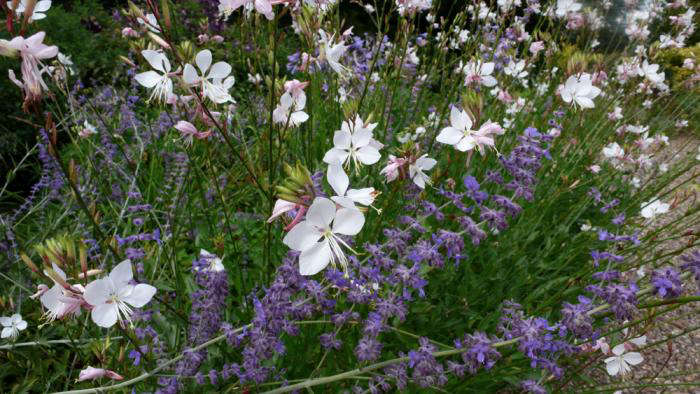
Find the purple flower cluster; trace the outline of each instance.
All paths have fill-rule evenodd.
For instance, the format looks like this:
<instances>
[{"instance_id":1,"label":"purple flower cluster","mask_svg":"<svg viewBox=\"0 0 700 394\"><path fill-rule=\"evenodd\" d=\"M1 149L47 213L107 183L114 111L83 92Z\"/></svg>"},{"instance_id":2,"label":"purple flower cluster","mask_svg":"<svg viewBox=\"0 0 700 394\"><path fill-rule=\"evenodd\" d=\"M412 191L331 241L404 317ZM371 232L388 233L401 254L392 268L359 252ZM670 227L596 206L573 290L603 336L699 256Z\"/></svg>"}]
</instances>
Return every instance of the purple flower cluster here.
<instances>
[{"instance_id":1,"label":"purple flower cluster","mask_svg":"<svg viewBox=\"0 0 700 394\"><path fill-rule=\"evenodd\" d=\"M192 305L189 318L188 347L194 347L203 343L210 339L219 331L229 292L228 274L225 270L218 271L210 269L211 261L216 256L210 255L203 255L193 261L193 270L195 281L200 288L191 295ZM186 349L184 358L178 362L175 368L176 376L191 376L195 374L207 355L207 349L195 351ZM178 391L182 383L175 378L168 377L159 379L159 384L164 386L159 392L166 393L173 393Z\"/></svg>"},{"instance_id":2,"label":"purple flower cluster","mask_svg":"<svg viewBox=\"0 0 700 394\"><path fill-rule=\"evenodd\" d=\"M682 293L682 284L679 273L673 268L669 267L653 271L651 278L651 282L655 294L663 298L674 298L680 296Z\"/></svg>"}]
</instances>

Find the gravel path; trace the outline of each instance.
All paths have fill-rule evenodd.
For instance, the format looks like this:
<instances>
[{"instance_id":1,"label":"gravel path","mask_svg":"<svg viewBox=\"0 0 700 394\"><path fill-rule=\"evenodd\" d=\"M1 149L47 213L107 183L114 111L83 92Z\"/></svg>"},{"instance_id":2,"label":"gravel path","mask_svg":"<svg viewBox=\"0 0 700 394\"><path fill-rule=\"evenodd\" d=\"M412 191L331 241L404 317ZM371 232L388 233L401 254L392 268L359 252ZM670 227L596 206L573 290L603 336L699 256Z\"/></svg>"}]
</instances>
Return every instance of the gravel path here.
<instances>
[{"instance_id":1,"label":"gravel path","mask_svg":"<svg viewBox=\"0 0 700 394\"><path fill-rule=\"evenodd\" d=\"M590 390L601 390L607 387L630 387L620 390L624 393L689 393L700 394L700 329L684 334L662 344L642 350L644 361L639 365L632 368L632 373L623 380L619 376L612 378L605 373L602 356L597 363L602 369L591 371L590 378L599 383ZM652 325L644 328L648 344L664 340L670 336L679 335L700 325L700 301L685 305L656 319ZM698 207L700 196L699 180L700 176L700 161L696 166L674 182L672 187L690 179L690 183L678 189L664 201L672 204L671 211L655 220L650 229L657 229L681 216L689 209ZM700 142L695 136L679 136L671 141L670 145L656 155L657 162L674 163L689 154L694 161ZM657 251L671 251L698 237L700 229L696 213L695 220L687 230L693 233L679 239L666 241ZM690 295L698 291L693 279L689 278L683 284L685 295ZM659 386L641 388L633 386L654 384ZM678 264L678 257L670 262Z\"/></svg>"}]
</instances>

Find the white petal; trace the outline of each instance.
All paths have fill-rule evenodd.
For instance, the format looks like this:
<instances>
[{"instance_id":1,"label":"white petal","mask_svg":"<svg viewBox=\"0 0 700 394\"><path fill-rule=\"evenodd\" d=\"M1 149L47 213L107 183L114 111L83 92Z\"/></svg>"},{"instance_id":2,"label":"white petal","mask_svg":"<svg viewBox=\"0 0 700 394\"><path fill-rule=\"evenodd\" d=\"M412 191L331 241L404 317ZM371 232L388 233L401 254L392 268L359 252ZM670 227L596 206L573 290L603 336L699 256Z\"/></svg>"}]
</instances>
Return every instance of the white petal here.
<instances>
[{"instance_id":1,"label":"white petal","mask_svg":"<svg viewBox=\"0 0 700 394\"><path fill-rule=\"evenodd\" d=\"M334 133L333 141L335 148L344 149L349 149L351 144L352 137L350 132L346 130L339 130Z\"/></svg>"},{"instance_id":2,"label":"white petal","mask_svg":"<svg viewBox=\"0 0 700 394\"><path fill-rule=\"evenodd\" d=\"M160 71L164 73L169 71L170 65L166 57L163 53L152 50L143 50L141 53L144 58L146 59L153 69Z\"/></svg>"},{"instance_id":3,"label":"white petal","mask_svg":"<svg viewBox=\"0 0 700 394\"><path fill-rule=\"evenodd\" d=\"M624 355L623 358L626 362L632 365L637 365L643 362L643 358L641 354L637 352L631 352Z\"/></svg>"},{"instance_id":4,"label":"white petal","mask_svg":"<svg viewBox=\"0 0 700 394\"><path fill-rule=\"evenodd\" d=\"M466 136L461 140L460 140L458 144L455 145L455 148L460 151L465 152L473 149L476 145L476 140L471 136Z\"/></svg>"},{"instance_id":5,"label":"white petal","mask_svg":"<svg viewBox=\"0 0 700 394\"><path fill-rule=\"evenodd\" d=\"M2 316L4 317L0 317L0 324L3 326L8 327L12 325L12 321L11 317Z\"/></svg>"},{"instance_id":6,"label":"white petal","mask_svg":"<svg viewBox=\"0 0 700 394\"><path fill-rule=\"evenodd\" d=\"M188 63L184 66L183 73L183 81L187 84L194 84L198 83L199 79L198 75L196 71L193 66Z\"/></svg>"},{"instance_id":7,"label":"white petal","mask_svg":"<svg viewBox=\"0 0 700 394\"><path fill-rule=\"evenodd\" d=\"M87 285L84 292L83 297L88 304L95 306L103 304L108 300L111 289L109 285L105 279L97 279Z\"/></svg>"},{"instance_id":8,"label":"white petal","mask_svg":"<svg viewBox=\"0 0 700 394\"><path fill-rule=\"evenodd\" d=\"M152 88L161 80L162 76L154 71L147 71L147 72L136 74L134 78L135 78L138 83L147 88Z\"/></svg>"},{"instance_id":9,"label":"white petal","mask_svg":"<svg viewBox=\"0 0 700 394\"><path fill-rule=\"evenodd\" d=\"M216 63L212 66L207 78L217 78L222 79L227 77L231 72L231 66L225 62L221 61Z\"/></svg>"},{"instance_id":10,"label":"white petal","mask_svg":"<svg viewBox=\"0 0 700 394\"><path fill-rule=\"evenodd\" d=\"M605 360L606 365L606 369L608 373L610 376L614 376L618 374L620 370L620 365L619 361L617 357L611 357Z\"/></svg>"},{"instance_id":11,"label":"white petal","mask_svg":"<svg viewBox=\"0 0 700 394\"><path fill-rule=\"evenodd\" d=\"M4 328L3 328L0 338L4 339L7 338L11 337L14 330L14 329L10 327L6 327Z\"/></svg>"},{"instance_id":12,"label":"white petal","mask_svg":"<svg viewBox=\"0 0 700 394\"><path fill-rule=\"evenodd\" d=\"M327 152L324 156L323 161L329 164L340 163L344 163L347 159L349 155L349 152L345 150L336 148L333 148Z\"/></svg>"},{"instance_id":13,"label":"white petal","mask_svg":"<svg viewBox=\"0 0 700 394\"><path fill-rule=\"evenodd\" d=\"M118 308L116 303L112 303L110 304L102 304L94 307L91 312L91 316L94 323L101 327L108 328L112 326L117 322L118 318Z\"/></svg>"},{"instance_id":14,"label":"white petal","mask_svg":"<svg viewBox=\"0 0 700 394\"><path fill-rule=\"evenodd\" d=\"M594 108L594 103L591 99L587 97L586 97L579 96L575 97L576 102L583 108Z\"/></svg>"},{"instance_id":15,"label":"white petal","mask_svg":"<svg viewBox=\"0 0 700 394\"><path fill-rule=\"evenodd\" d=\"M381 155L377 149L373 147L368 145L359 149L356 153L357 158L364 164L369 165L377 163L381 159Z\"/></svg>"},{"instance_id":16,"label":"white petal","mask_svg":"<svg viewBox=\"0 0 700 394\"><path fill-rule=\"evenodd\" d=\"M212 61L212 55L210 50L206 49L199 52L198 53L195 58L195 62L197 65L203 77L211 65Z\"/></svg>"},{"instance_id":17,"label":"white petal","mask_svg":"<svg viewBox=\"0 0 700 394\"><path fill-rule=\"evenodd\" d=\"M16 324L16 328L21 331L22 330L26 329L28 324L27 323L26 321L22 320Z\"/></svg>"},{"instance_id":18,"label":"white petal","mask_svg":"<svg viewBox=\"0 0 700 394\"><path fill-rule=\"evenodd\" d=\"M455 145L464 137L464 133L455 128L450 126L443 129L437 137L436 141L441 143L451 145Z\"/></svg>"},{"instance_id":19,"label":"white petal","mask_svg":"<svg viewBox=\"0 0 700 394\"><path fill-rule=\"evenodd\" d=\"M303 123L308 120L309 116L309 115L302 111L293 112L290 118L290 124L297 126Z\"/></svg>"},{"instance_id":20,"label":"white petal","mask_svg":"<svg viewBox=\"0 0 700 394\"><path fill-rule=\"evenodd\" d=\"M431 170L437 163L435 159L427 157L422 157L417 160L416 161L415 165L419 168L425 171Z\"/></svg>"},{"instance_id":21,"label":"white petal","mask_svg":"<svg viewBox=\"0 0 700 394\"><path fill-rule=\"evenodd\" d=\"M135 307L139 308L142 307L148 303L156 292L156 287L146 284L137 284L133 289L133 290L129 296L122 299L123 301L128 303Z\"/></svg>"},{"instance_id":22,"label":"white petal","mask_svg":"<svg viewBox=\"0 0 700 394\"><path fill-rule=\"evenodd\" d=\"M351 138L352 144L354 147L359 148L368 145L372 137L372 131L367 129L361 128L361 125L356 125L356 129Z\"/></svg>"},{"instance_id":23,"label":"white petal","mask_svg":"<svg viewBox=\"0 0 700 394\"><path fill-rule=\"evenodd\" d=\"M321 197L316 197L306 214L306 218L309 223L310 224L320 229L327 228L336 216L336 206L331 200Z\"/></svg>"},{"instance_id":24,"label":"white petal","mask_svg":"<svg viewBox=\"0 0 700 394\"><path fill-rule=\"evenodd\" d=\"M621 355L625 352L625 348L624 344L617 344L612 350L613 354L617 355L615 356L619 356Z\"/></svg>"},{"instance_id":25,"label":"white petal","mask_svg":"<svg viewBox=\"0 0 700 394\"><path fill-rule=\"evenodd\" d=\"M370 188L357 189L353 189L347 190L346 195L355 202L366 206L371 205L374 201L373 192L374 194L374 188L370 187Z\"/></svg>"},{"instance_id":26,"label":"white petal","mask_svg":"<svg viewBox=\"0 0 700 394\"><path fill-rule=\"evenodd\" d=\"M318 230L306 221L302 221L292 228L283 239L283 243L293 250L302 251L308 249L320 239L321 235Z\"/></svg>"},{"instance_id":27,"label":"white petal","mask_svg":"<svg viewBox=\"0 0 700 394\"><path fill-rule=\"evenodd\" d=\"M342 168L342 167L339 163L328 165L327 178L328 182L338 196L344 196L346 192L349 185L349 178Z\"/></svg>"},{"instance_id":28,"label":"white petal","mask_svg":"<svg viewBox=\"0 0 700 394\"><path fill-rule=\"evenodd\" d=\"M333 225L333 233L348 235L355 235L360 232L365 222L364 215L359 210L355 209L341 208L337 212Z\"/></svg>"},{"instance_id":29,"label":"white petal","mask_svg":"<svg viewBox=\"0 0 700 394\"><path fill-rule=\"evenodd\" d=\"M133 279L133 275L131 261L127 259L118 264L116 267L114 267L109 275L109 280L110 278L117 289L125 285Z\"/></svg>"},{"instance_id":30,"label":"white petal","mask_svg":"<svg viewBox=\"0 0 700 394\"><path fill-rule=\"evenodd\" d=\"M480 74L483 76L487 76L491 74L494 70L495 66L495 63L491 62L487 62L482 65L480 70Z\"/></svg>"},{"instance_id":31,"label":"white petal","mask_svg":"<svg viewBox=\"0 0 700 394\"><path fill-rule=\"evenodd\" d=\"M647 341L646 335L644 335L642 336L637 338L633 338L628 341L638 346L644 346L646 343L646 339Z\"/></svg>"},{"instance_id":32,"label":"white petal","mask_svg":"<svg viewBox=\"0 0 700 394\"><path fill-rule=\"evenodd\" d=\"M17 325L16 324L22 321L22 319L21 315L17 314L13 314L10 318L13 324Z\"/></svg>"},{"instance_id":33,"label":"white petal","mask_svg":"<svg viewBox=\"0 0 700 394\"><path fill-rule=\"evenodd\" d=\"M37 12L43 12L48 11L51 6L51 0L41 0L36 3L34 10L35 14ZM36 17L33 18L36 19Z\"/></svg>"},{"instance_id":34,"label":"white petal","mask_svg":"<svg viewBox=\"0 0 700 394\"><path fill-rule=\"evenodd\" d=\"M451 109L450 118L451 126L459 130L470 129L471 124L467 126L468 120L470 124L471 123L469 118L466 112L457 108L454 105Z\"/></svg>"},{"instance_id":35,"label":"white petal","mask_svg":"<svg viewBox=\"0 0 700 394\"><path fill-rule=\"evenodd\" d=\"M331 250L328 241L319 242L302 252L299 257L299 264L300 274L305 276L314 275L324 269L329 263L331 259Z\"/></svg>"},{"instance_id":36,"label":"white petal","mask_svg":"<svg viewBox=\"0 0 700 394\"><path fill-rule=\"evenodd\" d=\"M482 84L487 87L492 87L496 85L497 84L497 80L494 77L490 76L486 76L482 77Z\"/></svg>"},{"instance_id":37,"label":"white petal","mask_svg":"<svg viewBox=\"0 0 700 394\"><path fill-rule=\"evenodd\" d=\"M416 171L412 177L413 182L420 188L423 189L425 188L425 174L419 171Z\"/></svg>"}]
</instances>

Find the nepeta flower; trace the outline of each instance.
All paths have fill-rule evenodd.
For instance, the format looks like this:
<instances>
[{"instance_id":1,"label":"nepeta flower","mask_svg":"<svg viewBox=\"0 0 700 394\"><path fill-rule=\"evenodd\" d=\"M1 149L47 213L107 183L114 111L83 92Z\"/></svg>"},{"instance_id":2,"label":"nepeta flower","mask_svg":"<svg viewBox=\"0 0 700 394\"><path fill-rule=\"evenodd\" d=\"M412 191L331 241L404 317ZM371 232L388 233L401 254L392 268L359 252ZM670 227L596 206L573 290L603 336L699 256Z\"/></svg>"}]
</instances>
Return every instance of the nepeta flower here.
<instances>
[{"instance_id":1,"label":"nepeta flower","mask_svg":"<svg viewBox=\"0 0 700 394\"><path fill-rule=\"evenodd\" d=\"M156 288L147 284L140 284L134 285L129 283L133 278L131 260L125 260L116 266L107 277L93 281L85 287L84 298L86 302L93 306L91 313L92 319L98 326L108 328L112 326L118 321L131 321L132 307L140 308L147 304L156 292Z\"/></svg>"},{"instance_id":2,"label":"nepeta flower","mask_svg":"<svg viewBox=\"0 0 700 394\"><path fill-rule=\"evenodd\" d=\"M424 190L426 184L431 184L430 177L423 172L428 171L432 169L438 162L434 159L427 157L427 154L424 154L413 163L409 164L409 175L414 184L420 188Z\"/></svg>"},{"instance_id":3,"label":"nepeta flower","mask_svg":"<svg viewBox=\"0 0 700 394\"><path fill-rule=\"evenodd\" d=\"M381 157L379 150L382 145L373 139L373 131L377 124L375 123L369 123L365 124L358 114L354 120L349 120L342 122L341 129L336 131L333 139L334 147L325 154L323 161L328 164L333 164L338 163L345 164L351 160L357 166L362 164L369 165L376 163Z\"/></svg>"},{"instance_id":4,"label":"nepeta flower","mask_svg":"<svg viewBox=\"0 0 700 394\"><path fill-rule=\"evenodd\" d=\"M0 337L4 339L10 338L10 340L15 340L19 334L19 332L27 328L27 322L23 320L21 314L14 314L9 317L0 317L0 323L3 327Z\"/></svg>"},{"instance_id":5,"label":"nepeta flower","mask_svg":"<svg viewBox=\"0 0 700 394\"><path fill-rule=\"evenodd\" d=\"M234 76L228 76L231 72L231 67L228 63L221 61L212 65L212 55L210 50L206 49L196 53L195 62L202 75L199 75L193 66L188 63L184 66L183 73L183 79L185 83L192 85L200 85L202 94L216 104L220 104L234 101L228 92L235 82Z\"/></svg>"},{"instance_id":6,"label":"nepeta flower","mask_svg":"<svg viewBox=\"0 0 700 394\"><path fill-rule=\"evenodd\" d=\"M682 284L679 273L674 268L665 268L663 269L653 271L651 281L654 288L654 294L658 294L661 298L672 298L680 296L682 293Z\"/></svg>"},{"instance_id":7,"label":"nepeta flower","mask_svg":"<svg viewBox=\"0 0 700 394\"><path fill-rule=\"evenodd\" d=\"M348 260L343 251L341 245L351 248L338 235L356 235L363 227L365 220L364 215L356 209L343 208L336 210L336 204L328 198L317 197L307 211L305 220L294 226L284 238L283 242L292 249L301 252L299 259L299 271L301 275L313 275L321 271L330 263L339 262L345 270L348 265Z\"/></svg>"},{"instance_id":8,"label":"nepeta flower","mask_svg":"<svg viewBox=\"0 0 700 394\"><path fill-rule=\"evenodd\" d=\"M482 155L486 146L494 146L493 134L503 134L503 129L497 124L490 122L485 123L479 130L472 130L473 122L468 113L464 110L459 110L452 106L450 120L452 125L443 129L437 137L436 141L453 146L458 150L464 152L471 150L477 147Z\"/></svg>"},{"instance_id":9,"label":"nepeta flower","mask_svg":"<svg viewBox=\"0 0 700 394\"><path fill-rule=\"evenodd\" d=\"M563 101L567 103L573 103L578 105L582 108L594 108L595 106L593 99L597 97L601 92L600 89L592 85L591 76L585 73L579 76L573 75L568 78L564 85L560 85L560 94Z\"/></svg>"},{"instance_id":10,"label":"nepeta flower","mask_svg":"<svg viewBox=\"0 0 700 394\"><path fill-rule=\"evenodd\" d=\"M638 365L644 360L641 354L637 352L633 352L625 353L626 349L624 343L615 346L612 350L613 356L606 359L604 361L606 365L606 370L610 376L614 376L618 374L625 375L631 371L630 365Z\"/></svg>"},{"instance_id":11,"label":"nepeta flower","mask_svg":"<svg viewBox=\"0 0 700 394\"><path fill-rule=\"evenodd\" d=\"M147 88L154 88L149 100L155 99L164 103L173 92L173 83L170 77L171 65L164 53L152 50L144 50L140 53L148 62L152 68L160 72L153 71L149 71L137 74L134 77L138 83Z\"/></svg>"}]
</instances>

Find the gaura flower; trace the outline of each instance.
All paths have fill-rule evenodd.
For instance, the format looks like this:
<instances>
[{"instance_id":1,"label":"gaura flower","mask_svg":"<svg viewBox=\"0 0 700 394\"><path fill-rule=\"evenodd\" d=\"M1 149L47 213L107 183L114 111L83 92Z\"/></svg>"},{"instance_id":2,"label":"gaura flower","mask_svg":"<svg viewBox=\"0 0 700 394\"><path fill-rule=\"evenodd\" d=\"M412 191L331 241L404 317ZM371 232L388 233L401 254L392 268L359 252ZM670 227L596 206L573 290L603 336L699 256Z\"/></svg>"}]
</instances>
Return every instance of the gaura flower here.
<instances>
[{"instance_id":1,"label":"gaura flower","mask_svg":"<svg viewBox=\"0 0 700 394\"><path fill-rule=\"evenodd\" d=\"M43 291L40 297L40 301L43 307L46 308L45 317L49 322L71 315L78 316L81 311L81 307L84 303L81 294L84 289L81 285L70 286L66 281L67 277L65 273L54 263L52 263L52 269L56 276L48 275L51 272L43 271L54 280L54 286L46 291Z\"/></svg>"},{"instance_id":2,"label":"gaura flower","mask_svg":"<svg viewBox=\"0 0 700 394\"><path fill-rule=\"evenodd\" d=\"M160 33L161 31L160 27L158 23L157 19L154 14L150 13L149 13L145 15L145 19L141 17L140 16L137 20L140 25L144 26L149 30L154 33Z\"/></svg>"},{"instance_id":3,"label":"gaura flower","mask_svg":"<svg viewBox=\"0 0 700 394\"><path fill-rule=\"evenodd\" d=\"M522 79L526 77L528 73L525 69L525 61L521 60L517 62L511 60L504 68L504 74L508 75L518 79Z\"/></svg>"},{"instance_id":4,"label":"gaura flower","mask_svg":"<svg viewBox=\"0 0 700 394\"><path fill-rule=\"evenodd\" d=\"M569 12L575 12L579 11L582 7L582 5L574 0L557 0L556 11L555 9L556 16L561 18L566 16Z\"/></svg>"},{"instance_id":5,"label":"gaura flower","mask_svg":"<svg viewBox=\"0 0 700 394\"><path fill-rule=\"evenodd\" d=\"M52 4L51 0L39 0L35 5L31 16L28 21L30 23L36 20L44 19L46 16L45 12L48 11ZM27 5L27 0L21 0L14 11L16 15L21 15L26 11ZM13 1L7 1L7 5L9 9L12 9L12 5Z\"/></svg>"},{"instance_id":6,"label":"gaura flower","mask_svg":"<svg viewBox=\"0 0 700 394\"><path fill-rule=\"evenodd\" d=\"M105 377L115 380L121 380L124 378L113 371L89 366L88 367L80 371L78 379L75 381L78 382L88 380L92 380L100 378Z\"/></svg>"},{"instance_id":7,"label":"gaura flower","mask_svg":"<svg viewBox=\"0 0 700 394\"><path fill-rule=\"evenodd\" d=\"M611 159L620 159L624 158L625 154L624 150L620 145L615 142L610 143L610 144L603 148L602 152L605 157Z\"/></svg>"},{"instance_id":8,"label":"gaura flower","mask_svg":"<svg viewBox=\"0 0 700 394\"><path fill-rule=\"evenodd\" d=\"M290 91L282 94L280 100L280 104L273 110L273 122L279 124L288 124L293 127L297 127L308 120L309 115L303 111L306 103L306 96L302 91L295 99Z\"/></svg>"},{"instance_id":9,"label":"gaura flower","mask_svg":"<svg viewBox=\"0 0 700 394\"><path fill-rule=\"evenodd\" d=\"M283 0L220 0L218 8L221 16L228 17L233 12L244 5L244 9L250 9L254 8L259 13L264 15L268 20L272 20L274 16L272 5L281 3Z\"/></svg>"},{"instance_id":10,"label":"gaura flower","mask_svg":"<svg viewBox=\"0 0 700 394\"><path fill-rule=\"evenodd\" d=\"M361 164L370 165L378 162L381 157L378 147L379 143L373 139L373 131L377 124L373 123L365 124L359 115L353 120L344 121L341 126L341 130L336 131L333 139L334 147L325 154L323 161L328 164L340 163L345 164L351 160L357 167Z\"/></svg>"},{"instance_id":11,"label":"gaura flower","mask_svg":"<svg viewBox=\"0 0 700 394\"><path fill-rule=\"evenodd\" d=\"M15 340L19 334L19 332L27 328L27 322L23 320L21 314L14 314L9 317L0 317L0 323L3 327L0 337L4 339L10 338L10 340Z\"/></svg>"},{"instance_id":12,"label":"gaura flower","mask_svg":"<svg viewBox=\"0 0 700 394\"><path fill-rule=\"evenodd\" d=\"M41 31L25 39L20 36L14 38L6 44L12 50L19 52L22 58L21 72L23 81L20 82L15 76L13 71L9 70L10 79L17 85L23 89L25 93L25 101L32 102L38 100L41 96L43 90L49 90L41 76L43 71L39 68L42 60L55 57L58 53L58 46L48 46L42 43L45 37L45 32Z\"/></svg>"},{"instance_id":13,"label":"gaura flower","mask_svg":"<svg viewBox=\"0 0 700 394\"><path fill-rule=\"evenodd\" d=\"M495 67L495 63L491 62L482 63L481 61L471 61L464 65L460 62L460 65L457 70L465 75L465 79L464 86L477 85L482 85L488 87L492 87L497 84L497 80L491 75L493 72Z\"/></svg>"},{"instance_id":14,"label":"gaura flower","mask_svg":"<svg viewBox=\"0 0 700 394\"><path fill-rule=\"evenodd\" d=\"M398 158L390 154L388 164L381 170L380 174L385 175L387 183L393 181L399 177L400 173L400 168L408 161L404 158Z\"/></svg>"},{"instance_id":15,"label":"gaura flower","mask_svg":"<svg viewBox=\"0 0 700 394\"><path fill-rule=\"evenodd\" d=\"M188 63L184 66L183 75L184 82L191 85L200 85L202 94L216 104L220 104L234 101L228 92L235 82L234 76L228 76L231 72L231 67L228 63L221 61L212 65L212 55L210 50L206 49L199 52L195 58L195 62L202 75L199 75L193 66Z\"/></svg>"},{"instance_id":16,"label":"gaura flower","mask_svg":"<svg viewBox=\"0 0 700 394\"><path fill-rule=\"evenodd\" d=\"M211 130L203 132L198 131L196 127L192 123L185 121L180 120L173 127L182 133L182 137L187 145L192 145L193 138L202 139L209 137L211 134Z\"/></svg>"},{"instance_id":17,"label":"gaura flower","mask_svg":"<svg viewBox=\"0 0 700 394\"><path fill-rule=\"evenodd\" d=\"M652 219L658 215L666 213L669 211L670 205L662 202L658 198L650 201L642 203L641 206L642 208L640 213L642 217L648 219Z\"/></svg>"},{"instance_id":18,"label":"gaura flower","mask_svg":"<svg viewBox=\"0 0 700 394\"><path fill-rule=\"evenodd\" d=\"M328 182L336 193L336 196L331 197L332 200L344 208L356 208L355 203L366 206L370 206L373 202L376 194L374 188L370 187L361 189L348 189L349 185L349 178L343 169L341 163L336 163L328 166L327 175Z\"/></svg>"},{"instance_id":19,"label":"gaura flower","mask_svg":"<svg viewBox=\"0 0 700 394\"><path fill-rule=\"evenodd\" d=\"M573 75L568 78L564 85L560 86L560 94L563 101L567 103L571 103L579 105L582 108L594 108L595 106L593 99L597 97L601 92L600 89L592 85L591 76L588 74L583 74L579 76Z\"/></svg>"},{"instance_id":20,"label":"gaura flower","mask_svg":"<svg viewBox=\"0 0 700 394\"><path fill-rule=\"evenodd\" d=\"M135 75L135 78L138 83L147 88L153 88L153 91L149 99L150 100L154 98L164 103L173 92L173 83L170 77L171 65L164 53L152 50L144 50L140 53L148 62L152 68L160 72L152 71L143 72Z\"/></svg>"},{"instance_id":21,"label":"gaura flower","mask_svg":"<svg viewBox=\"0 0 700 394\"><path fill-rule=\"evenodd\" d=\"M427 154L424 154L413 163L409 165L409 175L414 184L420 188L424 190L426 184L431 184L429 176L424 173L424 171L428 171L432 169L438 162L434 159L427 157Z\"/></svg>"},{"instance_id":22,"label":"gaura flower","mask_svg":"<svg viewBox=\"0 0 700 394\"><path fill-rule=\"evenodd\" d=\"M95 126L91 124L86 120L85 119L83 127L78 133L80 137L85 138L89 137L91 135L97 134L97 130Z\"/></svg>"},{"instance_id":23,"label":"gaura flower","mask_svg":"<svg viewBox=\"0 0 700 394\"><path fill-rule=\"evenodd\" d=\"M344 208L336 209L336 204L329 199L322 197L317 197L309 208L306 214L306 220L302 221L290 230L283 240L284 244L294 250L301 252L299 259L300 275L313 275L321 271L330 263L339 263L347 271L348 261L341 247L343 245L352 250L338 235L357 235L363 227L365 220L364 215L356 209Z\"/></svg>"},{"instance_id":24,"label":"gaura flower","mask_svg":"<svg viewBox=\"0 0 700 394\"><path fill-rule=\"evenodd\" d=\"M610 376L614 376L618 374L624 375L631 371L630 365L638 365L644 360L641 354L637 352L632 352L626 353L626 348L624 343L615 346L612 350L613 356L605 359L606 369Z\"/></svg>"},{"instance_id":25,"label":"gaura flower","mask_svg":"<svg viewBox=\"0 0 700 394\"><path fill-rule=\"evenodd\" d=\"M337 73L342 75L349 71L349 69L340 63L340 59L344 54L348 47L342 42L333 45L334 35L328 36L326 32L322 30L319 30L320 39L319 42L321 46L320 49L320 54L318 59L327 61L329 66Z\"/></svg>"},{"instance_id":26,"label":"gaura flower","mask_svg":"<svg viewBox=\"0 0 700 394\"><path fill-rule=\"evenodd\" d=\"M140 308L147 304L156 292L156 288L147 284L140 284L134 285L129 283L133 278L131 260L124 260L114 268L108 276L89 283L85 288L84 297L85 301L93 307L91 313L92 319L98 326L108 328L112 326L118 321L129 321L133 312L132 307Z\"/></svg>"},{"instance_id":27,"label":"gaura flower","mask_svg":"<svg viewBox=\"0 0 700 394\"><path fill-rule=\"evenodd\" d=\"M450 119L451 125L443 129L437 137L436 141L453 146L458 150L464 152L471 150L477 147L483 155L486 146L494 146L493 134L503 134L504 130L497 124L490 122L485 123L479 130L472 130L473 122L467 111L459 110L455 107L452 107Z\"/></svg>"}]
</instances>

